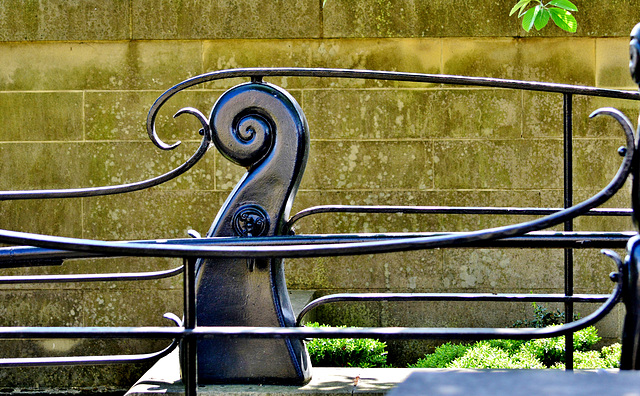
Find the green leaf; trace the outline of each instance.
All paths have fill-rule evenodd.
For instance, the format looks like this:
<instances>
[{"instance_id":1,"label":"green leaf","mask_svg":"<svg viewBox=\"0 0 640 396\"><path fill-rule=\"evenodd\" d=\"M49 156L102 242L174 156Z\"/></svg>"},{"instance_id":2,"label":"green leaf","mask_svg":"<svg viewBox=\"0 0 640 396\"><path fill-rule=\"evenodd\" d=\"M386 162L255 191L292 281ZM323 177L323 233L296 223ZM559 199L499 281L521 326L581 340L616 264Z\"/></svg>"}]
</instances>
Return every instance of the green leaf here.
<instances>
[{"instance_id":1,"label":"green leaf","mask_svg":"<svg viewBox=\"0 0 640 396\"><path fill-rule=\"evenodd\" d=\"M564 9L568 11L578 11L577 7L571 2L568 0L552 0L546 5L549 5L557 7Z\"/></svg>"},{"instance_id":2,"label":"green leaf","mask_svg":"<svg viewBox=\"0 0 640 396\"><path fill-rule=\"evenodd\" d=\"M530 9L523 15L522 26L525 31L529 32L534 25L535 18L539 12L541 6L539 5L535 7Z\"/></svg>"},{"instance_id":3,"label":"green leaf","mask_svg":"<svg viewBox=\"0 0 640 396\"><path fill-rule=\"evenodd\" d=\"M550 8L549 10L551 18L557 26L564 30L572 33L576 32L577 28L577 22L575 18L567 11L563 9L557 8Z\"/></svg>"},{"instance_id":4,"label":"green leaf","mask_svg":"<svg viewBox=\"0 0 640 396\"><path fill-rule=\"evenodd\" d=\"M548 9L544 8L536 15L536 17L534 20L535 29L540 30L546 26L550 18L550 14Z\"/></svg>"},{"instance_id":5,"label":"green leaf","mask_svg":"<svg viewBox=\"0 0 640 396\"><path fill-rule=\"evenodd\" d=\"M520 0L511 10L509 16L512 16L515 12L519 10L519 16L520 16L522 9L526 7L532 0Z\"/></svg>"}]
</instances>

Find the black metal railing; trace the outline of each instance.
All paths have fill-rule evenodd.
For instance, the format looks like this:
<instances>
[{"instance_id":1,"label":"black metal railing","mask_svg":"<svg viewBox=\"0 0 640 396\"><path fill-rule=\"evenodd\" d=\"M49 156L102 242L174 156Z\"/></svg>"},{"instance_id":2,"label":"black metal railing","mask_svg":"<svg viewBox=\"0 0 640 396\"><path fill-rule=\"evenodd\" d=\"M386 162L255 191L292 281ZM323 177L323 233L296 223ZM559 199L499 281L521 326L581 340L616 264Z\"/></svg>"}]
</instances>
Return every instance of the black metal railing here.
<instances>
[{"instance_id":1,"label":"black metal railing","mask_svg":"<svg viewBox=\"0 0 640 396\"><path fill-rule=\"evenodd\" d=\"M592 197L578 204L573 203L573 137L572 104L575 95L582 95L640 101L639 93L589 87L498 79L359 70L325 69L261 68L217 71L186 80L163 93L152 106L147 121L147 131L154 144L163 149L174 149L180 142L170 145L159 140L155 130L155 121L158 111L172 96L185 89L207 82L223 79L245 77L258 84L265 78L280 76L371 79L551 92L562 95L564 128L564 208L445 207L431 206L323 206L306 209L287 219L282 235L255 237L230 237L129 241L100 241L0 230L0 242L24 246L0 248L0 267L29 266L40 262L60 264L63 260L96 257L138 256L149 257L179 257L185 262L183 266L165 271L125 274L46 275L38 276L0 277L0 284L31 283L87 282L156 279L183 274L184 318L168 317L179 326L171 327L36 328L32 327L0 328L0 339L49 338L144 338L173 340L167 348L156 353L134 356L7 359L0 360L0 366L121 363L160 358L181 344L185 390L188 395L196 394L196 360L198 339L215 337L238 338L354 338L373 337L383 339L442 339L537 338L566 335L566 368L572 370L573 332L597 322L620 301L627 265L610 253L618 265L614 291L609 295L574 295L573 248L624 248L635 232L573 232L573 219L579 216L632 216L632 209L605 209L599 207L622 187L631 172L635 149L633 128L624 115L613 109L602 109L593 113L613 116L623 127L626 141L619 170L609 184ZM342 294L322 297L304 308L297 320L316 307L328 303L362 301L543 301L564 303L566 324L556 328L539 329L413 328L345 329L332 328L196 326L196 259L252 259L342 256L457 247L533 248L546 247L565 249L564 294L521 294L433 293L397 294L382 293ZM297 220L321 213L382 213L504 215L543 216L534 220L472 232L343 234L321 235L290 235ZM185 172L199 161L212 143L210 126L196 109L184 109L176 114L194 114L202 123L203 142L190 159L179 167L161 176L144 181L116 186L74 189L0 192L0 200L8 200L88 197L136 191L166 182ZM575 302L603 303L593 314L571 323ZM565 231L541 231L562 224Z\"/></svg>"}]
</instances>

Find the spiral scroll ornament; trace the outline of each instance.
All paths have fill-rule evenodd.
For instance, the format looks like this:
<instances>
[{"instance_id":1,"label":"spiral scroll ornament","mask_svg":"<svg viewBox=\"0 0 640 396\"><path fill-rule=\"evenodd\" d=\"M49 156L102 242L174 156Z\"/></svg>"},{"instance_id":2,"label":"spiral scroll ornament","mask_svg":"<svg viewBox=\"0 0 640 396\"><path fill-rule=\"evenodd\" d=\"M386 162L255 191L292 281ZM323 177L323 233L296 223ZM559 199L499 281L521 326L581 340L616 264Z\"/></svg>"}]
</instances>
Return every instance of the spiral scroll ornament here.
<instances>
[{"instance_id":1,"label":"spiral scroll ornament","mask_svg":"<svg viewBox=\"0 0 640 396\"><path fill-rule=\"evenodd\" d=\"M219 99L212 110L209 122L213 132L213 142L221 153L232 162L245 167L250 167L264 159L273 147L276 130L276 125L270 113L272 97L267 91L260 89L262 84L252 84L253 90L249 94L245 86L241 85L229 91Z\"/></svg>"}]
</instances>

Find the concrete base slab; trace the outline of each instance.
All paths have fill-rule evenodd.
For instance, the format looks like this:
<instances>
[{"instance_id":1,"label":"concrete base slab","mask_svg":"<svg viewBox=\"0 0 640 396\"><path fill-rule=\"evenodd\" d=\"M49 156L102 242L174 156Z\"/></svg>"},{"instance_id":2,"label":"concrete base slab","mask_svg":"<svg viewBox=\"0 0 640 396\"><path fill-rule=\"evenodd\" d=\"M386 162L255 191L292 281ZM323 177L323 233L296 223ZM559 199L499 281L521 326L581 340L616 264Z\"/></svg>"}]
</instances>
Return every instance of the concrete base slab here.
<instances>
[{"instance_id":1,"label":"concrete base slab","mask_svg":"<svg viewBox=\"0 0 640 396\"><path fill-rule=\"evenodd\" d=\"M270 396L300 394L329 396L334 395L383 395L403 381L415 370L399 368L395 369L371 368L321 368L313 368L313 378L309 383L303 386L261 385L209 385L199 386L197 391L199 395L219 395L223 394L234 396ZM184 394L184 386L180 378L179 359L177 350L171 354L160 360L127 392L126 396L148 396L155 394L179 395Z\"/></svg>"}]
</instances>

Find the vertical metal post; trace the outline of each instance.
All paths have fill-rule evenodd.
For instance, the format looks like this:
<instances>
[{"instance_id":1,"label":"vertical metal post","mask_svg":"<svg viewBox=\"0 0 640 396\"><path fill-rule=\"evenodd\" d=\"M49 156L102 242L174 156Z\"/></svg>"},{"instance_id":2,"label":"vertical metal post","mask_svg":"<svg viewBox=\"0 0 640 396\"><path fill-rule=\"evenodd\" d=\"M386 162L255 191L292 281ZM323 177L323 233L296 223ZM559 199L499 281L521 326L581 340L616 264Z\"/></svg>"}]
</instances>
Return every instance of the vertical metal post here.
<instances>
[{"instance_id":1,"label":"vertical metal post","mask_svg":"<svg viewBox=\"0 0 640 396\"><path fill-rule=\"evenodd\" d=\"M182 378L185 388L185 396L195 396L197 388L197 367L196 369L197 359L196 351L197 345L197 340L191 336L185 336L181 342ZM186 330L191 330L195 328L196 316L195 285L195 259L191 259L183 258L184 270L183 274L184 310L184 316L183 325Z\"/></svg>"},{"instance_id":2,"label":"vertical metal post","mask_svg":"<svg viewBox=\"0 0 640 396\"><path fill-rule=\"evenodd\" d=\"M573 170L572 157L573 148L572 139L572 95L565 93L563 97L564 165L564 207L567 208L573 206L573 185L572 168ZM565 295L572 296L574 287L573 260L573 249L565 249L564 254L564 283ZM573 370L573 333L568 333L565 338L565 366L566 370ZM573 302L564 302L565 318L565 323L573 322L574 311ZM573 221L570 220L564 223L564 231L573 231Z\"/></svg>"}]
</instances>

